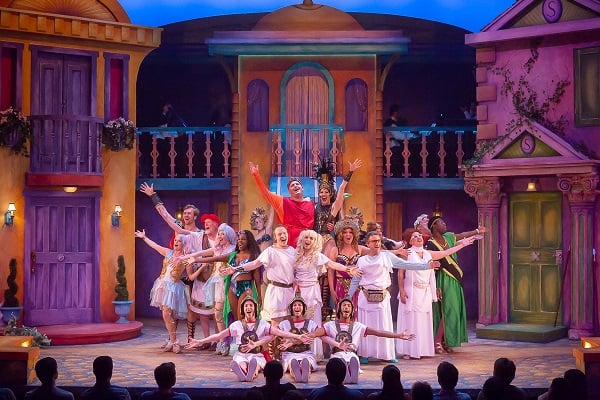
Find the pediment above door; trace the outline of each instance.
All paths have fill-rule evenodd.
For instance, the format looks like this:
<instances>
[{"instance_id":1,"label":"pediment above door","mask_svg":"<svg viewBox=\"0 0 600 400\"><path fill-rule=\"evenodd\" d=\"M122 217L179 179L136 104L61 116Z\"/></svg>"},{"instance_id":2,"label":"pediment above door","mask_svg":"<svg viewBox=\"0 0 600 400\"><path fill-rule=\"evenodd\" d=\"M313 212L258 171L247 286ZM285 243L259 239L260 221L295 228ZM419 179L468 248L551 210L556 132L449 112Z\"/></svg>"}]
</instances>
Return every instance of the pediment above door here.
<instances>
[{"instance_id":1,"label":"pediment above door","mask_svg":"<svg viewBox=\"0 0 600 400\"><path fill-rule=\"evenodd\" d=\"M466 169L466 176L474 177L495 176L521 176L569 174L585 174L597 172L600 166L600 161L593 159L574 148L569 142L537 123L531 122L520 129L514 131L491 142L481 144L484 153L478 161Z\"/></svg>"}]
</instances>

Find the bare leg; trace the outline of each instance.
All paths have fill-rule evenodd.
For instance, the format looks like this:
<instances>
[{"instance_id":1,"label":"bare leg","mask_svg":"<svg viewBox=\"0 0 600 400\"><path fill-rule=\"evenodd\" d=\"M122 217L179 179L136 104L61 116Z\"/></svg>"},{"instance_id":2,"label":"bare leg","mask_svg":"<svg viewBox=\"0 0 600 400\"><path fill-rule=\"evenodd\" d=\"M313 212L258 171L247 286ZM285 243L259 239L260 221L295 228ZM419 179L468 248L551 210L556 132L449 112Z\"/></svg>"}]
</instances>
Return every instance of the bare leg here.
<instances>
[{"instance_id":1,"label":"bare leg","mask_svg":"<svg viewBox=\"0 0 600 400\"><path fill-rule=\"evenodd\" d=\"M229 300L231 309L234 317L235 322L236 321L240 319L240 312L238 304L238 298L234 292L234 291L230 289L228 293Z\"/></svg>"}]
</instances>

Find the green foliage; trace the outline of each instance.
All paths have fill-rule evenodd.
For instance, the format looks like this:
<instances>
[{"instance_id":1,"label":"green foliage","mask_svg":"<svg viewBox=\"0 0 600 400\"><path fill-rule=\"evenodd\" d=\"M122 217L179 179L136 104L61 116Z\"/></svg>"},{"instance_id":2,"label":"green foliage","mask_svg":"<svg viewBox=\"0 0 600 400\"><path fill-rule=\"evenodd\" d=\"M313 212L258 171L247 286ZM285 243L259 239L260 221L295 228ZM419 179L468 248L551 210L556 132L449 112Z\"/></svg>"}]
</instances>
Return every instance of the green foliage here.
<instances>
[{"instance_id":1,"label":"green foliage","mask_svg":"<svg viewBox=\"0 0 600 400\"><path fill-rule=\"evenodd\" d=\"M118 283L115 287L115 291L117 294L115 301L129 301L129 295L127 287L127 281L125 275L125 267L124 256L120 255L117 261L118 265L118 269L116 274L116 278Z\"/></svg>"},{"instance_id":2,"label":"green foliage","mask_svg":"<svg viewBox=\"0 0 600 400\"><path fill-rule=\"evenodd\" d=\"M23 115L21 111L13 107L0 111L0 146L9 147L12 154L19 154L28 157L29 155L27 143L31 136L31 124L27 117Z\"/></svg>"},{"instance_id":3,"label":"green foliage","mask_svg":"<svg viewBox=\"0 0 600 400\"><path fill-rule=\"evenodd\" d=\"M512 104L516 113L516 117L509 121L506 128L507 133L511 132L524 126L530 125L530 121L536 122L555 133L563 137L567 122L564 115L559 116L556 120L551 119L550 114L561 101L570 82L565 79L556 81L551 80L552 88L538 92L531 86L530 81L534 80L530 76L530 75L539 58L539 53L536 47L531 48L531 54L523 66L524 73L514 80L512 75L512 71L505 67L495 67L491 71L502 78L501 88L500 92L503 97L511 99Z\"/></svg>"},{"instance_id":4,"label":"green foliage","mask_svg":"<svg viewBox=\"0 0 600 400\"><path fill-rule=\"evenodd\" d=\"M19 303L18 299L16 295L18 291L18 286L15 281L16 279L16 268L17 264L16 259L12 258L9 263L9 274L7 278L7 282L8 288L4 292L4 300L3 307L18 307Z\"/></svg>"}]
</instances>

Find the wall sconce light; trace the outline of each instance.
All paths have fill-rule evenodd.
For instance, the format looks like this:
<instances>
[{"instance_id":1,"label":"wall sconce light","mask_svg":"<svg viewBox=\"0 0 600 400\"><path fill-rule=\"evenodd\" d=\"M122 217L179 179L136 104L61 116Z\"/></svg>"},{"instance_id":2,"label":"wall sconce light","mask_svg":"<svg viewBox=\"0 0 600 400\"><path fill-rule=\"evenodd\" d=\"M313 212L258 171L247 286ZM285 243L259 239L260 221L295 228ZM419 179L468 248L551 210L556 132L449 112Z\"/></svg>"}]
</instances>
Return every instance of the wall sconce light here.
<instances>
[{"instance_id":1,"label":"wall sconce light","mask_svg":"<svg viewBox=\"0 0 600 400\"><path fill-rule=\"evenodd\" d=\"M442 211L440 207L439 202L436 201L435 206L434 204L434 209L432 212L432 217L442 217Z\"/></svg>"},{"instance_id":2,"label":"wall sconce light","mask_svg":"<svg viewBox=\"0 0 600 400\"><path fill-rule=\"evenodd\" d=\"M117 227L121 226L120 225L120 219L122 210L121 206L117 204L118 205L115 205L114 211L111 215L111 220L112 226Z\"/></svg>"},{"instance_id":3,"label":"wall sconce light","mask_svg":"<svg viewBox=\"0 0 600 400\"><path fill-rule=\"evenodd\" d=\"M16 209L15 204L11 202L8 206L8 210L5 212L4 217L4 224L8 226L12 226L14 222L14 216Z\"/></svg>"},{"instance_id":4,"label":"wall sconce light","mask_svg":"<svg viewBox=\"0 0 600 400\"><path fill-rule=\"evenodd\" d=\"M63 189L64 192L69 193L73 193L77 191L78 189L78 187L76 186L64 186Z\"/></svg>"},{"instance_id":5,"label":"wall sconce light","mask_svg":"<svg viewBox=\"0 0 600 400\"><path fill-rule=\"evenodd\" d=\"M535 192L538 190L537 183L538 183L537 179L533 178L527 183L527 187L526 191L531 192Z\"/></svg>"}]
</instances>

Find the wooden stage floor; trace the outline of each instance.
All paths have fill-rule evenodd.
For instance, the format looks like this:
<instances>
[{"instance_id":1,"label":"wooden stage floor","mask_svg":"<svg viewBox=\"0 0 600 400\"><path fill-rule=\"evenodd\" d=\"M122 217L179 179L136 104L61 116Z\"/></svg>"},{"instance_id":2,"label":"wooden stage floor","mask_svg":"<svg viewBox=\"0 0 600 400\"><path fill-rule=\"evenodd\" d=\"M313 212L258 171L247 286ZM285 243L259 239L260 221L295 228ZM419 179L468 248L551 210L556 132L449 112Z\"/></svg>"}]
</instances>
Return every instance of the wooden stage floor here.
<instances>
[{"instance_id":1,"label":"wooden stage floor","mask_svg":"<svg viewBox=\"0 0 600 400\"><path fill-rule=\"evenodd\" d=\"M142 334L136 338L124 341L96 344L51 346L41 350L40 357L51 356L57 359L59 366L58 386L64 387L79 388L93 385L92 362L97 355L109 355L115 360L113 383L132 388L132 392L137 393L141 390L154 387L153 368L163 362L172 361L177 365L177 388L194 393L201 389L208 396L209 392L227 390L238 393L255 385L262 385L265 379L261 376L253 383L238 382L229 368L230 357L217 356L203 351L185 351L180 354L165 353L159 348L166 338L166 333L161 320L143 320ZM562 375L566 369L575 368L575 360L571 351L580 345L578 341L571 341L566 338L544 344L479 339L475 338L474 326L470 326L468 343L451 354L418 360L400 360L397 365L401 371L403 384L406 390L417 380L426 381L437 389L436 367L442 361L449 361L456 365L460 373L458 388L468 390L472 393L480 388L491 372L494 361L500 357L508 357L517 364L517 373L513 384L530 390L531 397L550 385L552 379ZM367 365L362 366L363 372L355 389L375 390L381 387L380 374L385 362L372 361ZM321 370L312 374L308 384L296 384L299 389L311 389L326 384L323 362ZM180 324L178 336L181 342L186 336L184 324ZM284 380L289 381L291 376L285 375Z\"/></svg>"}]
</instances>

